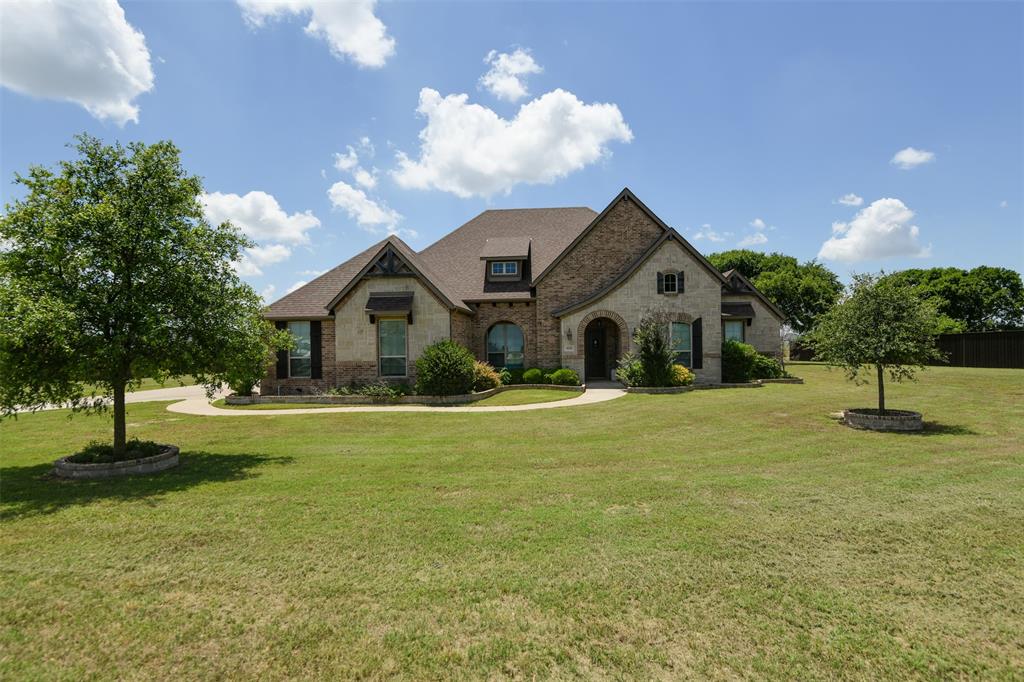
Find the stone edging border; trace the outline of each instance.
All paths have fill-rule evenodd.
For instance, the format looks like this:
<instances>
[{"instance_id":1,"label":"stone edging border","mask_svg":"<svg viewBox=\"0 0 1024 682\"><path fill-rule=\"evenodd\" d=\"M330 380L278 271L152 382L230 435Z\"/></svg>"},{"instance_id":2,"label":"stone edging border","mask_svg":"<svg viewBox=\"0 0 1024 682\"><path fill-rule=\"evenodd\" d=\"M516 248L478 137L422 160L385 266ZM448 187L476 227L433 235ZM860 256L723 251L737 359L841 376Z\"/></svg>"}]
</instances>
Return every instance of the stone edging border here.
<instances>
[{"instance_id":1,"label":"stone edging border","mask_svg":"<svg viewBox=\"0 0 1024 682\"><path fill-rule=\"evenodd\" d=\"M803 384L804 382L803 378L795 377L786 377L788 378L768 379L763 379L759 380L761 383L766 384L772 383L775 384Z\"/></svg>"},{"instance_id":2,"label":"stone edging border","mask_svg":"<svg viewBox=\"0 0 1024 682\"><path fill-rule=\"evenodd\" d=\"M585 387L548 384L513 384L475 393L449 396L403 396L393 399L379 399L358 395L299 395L277 396L244 396L230 395L224 398L227 405L284 404L303 403L341 405L388 405L401 404L424 405L455 405L473 403L506 391L530 389L544 389L583 393Z\"/></svg>"},{"instance_id":3,"label":"stone edging border","mask_svg":"<svg viewBox=\"0 0 1024 682\"><path fill-rule=\"evenodd\" d=\"M165 445L161 453L149 457L110 463L77 463L68 461L68 457L61 458L54 463L54 473L58 478L79 479L99 479L122 476L154 473L171 468L179 464L179 447L171 445Z\"/></svg>"},{"instance_id":4,"label":"stone edging border","mask_svg":"<svg viewBox=\"0 0 1024 682\"><path fill-rule=\"evenodd\" d=\"M843 410L843 423L853 428L867 430L893 432L913 432L923 430L923 418L921 413L902 410L887 410L885 415L872 414L868 412L866 408Z\"/></svg>"},{"instance_id":5,"label":"stone edging border","mask_svg":"<svg viewBox=\"0 0 1024 682\"><path fill-rule=\"evenodd\" d=\"M686 386L664 387L628 387L624 390L628 393L645 394L677 394L692 391L697 388L691 384Z\"/></svg>"}]
</instances>

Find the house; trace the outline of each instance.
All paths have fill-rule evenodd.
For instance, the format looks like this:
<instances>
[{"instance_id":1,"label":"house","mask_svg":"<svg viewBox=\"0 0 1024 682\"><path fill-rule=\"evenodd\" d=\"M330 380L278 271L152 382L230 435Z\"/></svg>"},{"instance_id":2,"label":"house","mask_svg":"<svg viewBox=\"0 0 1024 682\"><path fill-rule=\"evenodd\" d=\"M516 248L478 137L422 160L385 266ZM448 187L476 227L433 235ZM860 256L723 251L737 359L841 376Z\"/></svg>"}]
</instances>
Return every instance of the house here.
<instances>
[{"instance_id":1,"label":"house","mask_svg":"<svg viewBox=\"0 0 1024 682\"><path fill-rule=\"evenodd\" d=\"M297 348L280 353L260 385L262 393L294 393L381 380L415 382L415 362L426 345L451 337L496 367L570 367L587 379L611 378L617 358L630 348L632 334L644 315L653 314L664 321L679 362L693 369L698 383L720 383L722 338L737 338L753 345L761 352L780 357L783 314L738 271L720 272L676 231L668 226L626 188L599 214L588 208L487 210L422 251L416 252L395 235L387 238L270 305L265 315L297 338Z\"/></svg>"}]
</instances>

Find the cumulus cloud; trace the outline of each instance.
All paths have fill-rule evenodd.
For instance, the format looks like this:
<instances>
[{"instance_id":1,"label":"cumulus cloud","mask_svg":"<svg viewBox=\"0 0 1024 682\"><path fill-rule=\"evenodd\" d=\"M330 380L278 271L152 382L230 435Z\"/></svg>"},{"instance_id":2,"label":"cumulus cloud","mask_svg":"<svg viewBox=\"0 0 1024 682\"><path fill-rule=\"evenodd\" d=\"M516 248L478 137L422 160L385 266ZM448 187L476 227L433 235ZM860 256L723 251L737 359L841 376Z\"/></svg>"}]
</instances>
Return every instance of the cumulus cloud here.
<instances>
[{"instance_id":1,"label":"cumulus cloud","mask_svg":"<svg viewBox=\"0 0 1024 682\"><path fill-rule=\"evenodd\" d=\"M139 108L134 102L136 97L154 88L154 77L144 35L127 22L123 10L116 0L53 0L49 2L36 2L28 0L6 0L0 4L0 84L17 92L36 97L74 102L82 106L93 116L101 120L110 119L119 125L138 121Z\"/></svg>"},{"instance_id":2,"label":"cumulus cloud","mask_svg":"<svg viewBox=\"0 0 1024 682\"><path fill-rule=\"evenodd\" d=\"M761 231L765 230L767 227L766 223L760 218L756 218L748 224L748 225L756 230Z\"/></svg>"},{"instance_id":3,"label":"cumulus cloud","mask_svg":"<svg viewBox=\"0 0 1024 682\"><path fill-rule=\"evenodd\" d=\"M355 149L349 144L345 153L334 153L334 167L339 171L350 171L358 165L359 157Z\"/></svg>"},{"instance_id":4,"label":"cumulus cloud","mask_svg":"<svg viewBox=\"0 0 1024 682\"><path fill-rule=\"evenodd\" d=\"M289 258L291 254L291 248L281 244L271 244L264 246L247 247L241 260L233 265L240 276L259 276L263 274L262 267L283 261Z\"/></svg>"},{"instance_id":5,"label":"cumulus cloud","mask_svg":"<svg viewBox=\"0 0 1024 682\"><path fill-rule=\"evenodd\" d=\"M849 223L837 222L832 225L833 236L824 242L818 254L819 258L849 262L878 259L898 256L907 257L925 257L930 255L930 247L922 247L919 242L919 228L911 223L915 213L900 200L893 198L882 198L860 210Z\"/></svg>"},{"instance_id":6,"label":"cumulus cloud","mask_svg":"<svg viewBox=\"0 0 1024 682\"><path fill-rule=\"evenodd\" d=\"M426 127L419 134L421 144L418 160L398 152L398 168L391 172L397 183L404 188L435 189L451 193L463 198L474 196L488 197L499 192L509 193L516 184L549 184L609 155L608 144L613 141L628 142L634 137L615 104L584 104L572 93L557 89L521 106L515 118L506 121L489 108L469 103L467 94L442 96L434 89L422 88L417 112L427 119Z\"/></svg>"},{"instance_id":7,"label":"cumulus cloud","mask_svg":"<svg viewBox=\"0 0 1024 682\"><path fill-rule=\"evenodd\" d=\"M355 170L353 177L358 184L368 189L372 189L376 187L377 183L377 169L373 169L373 171L368 171L360 167Z\"/></svg>"},{"instance_id":8,"label":"cumulus cloud","mask_svg":"<svg viewBox=\"0 0 1024 682\"><path fill-rule=\"evenodd\" d=\"M230 221L249 237L256 240L267 240L292 243L309 243L307 231L320 226L320 221L310 210L287 214L272 195L261 191L251 191L243 196L235 194L215 192L206 194L202 197L207 218L213 224Z\"/></svg>"},{"instance_id":9,"label":"cumulus cloud","mask_svg":"<svg viewBox=\"0 0 1024 682\"><path fill-rule=\"evenodd\" d=\"M237 0L245 19L253 28L261 28L270 20L276 20L291 15L310 16L305 31L309 36L325 40L330 47L332 54L339 59L350 58L360 66L374 68L382 67L388 58L394 54L395 40L387 34L387 28L374 13L375 0L348 0L344 2L322 2L314 0Z\"/></svg>"},{"instance_id":10,"label":"cumulus cloud","mask_svg":"<svg viewBox=\"0 0 1024 682\"><path fill-rule=\"evenodd\" d=\"M287 290L285 294L290 294L308 283L306 280L300 280L292 284Z\"/></svg>"},{"instance_id":11,"label":"cumulus cloud","mask_svg":"<svg viewBox=\"0 0 1024 682\"><path fill-rule=\"evenodd\" d=\"M741 247L746 247L766 244L769 238L762 232L756 232L742 238L738 243L737 246Z\"/></svg>"},{"instance_id":12,"label":"cumulus cloud","mask_svg":"<svg viewBox=\"0 0 1024 682\"><path fill-rule=\"evenodd\" d=\"M377 234L385 232L410 236L417 236L413 230L400 230L397 226L403 216L386 205L369 197L364 191L342 181L338 181L332 185L328 192L329 199L334 207L345 211L350 218L354 219L359 226L368 232Z\"/></svg>"},{"instance_id":13,"label":"cumulus cloud","mask_svg":"<svg viewBox=\"0 0 1024 682\"><path fill-rule=\"evenodd\" d=\"M859 206L863 204L863 198L853 193L849 193L837 199L835 203L841 204L847 206Z\"/></svg>"},{"instance_id":14,"label":"cumulus cloud","mask_svg":"<svg viewBox=\"0 0 1024 682\"><path fill-rule=\"evenodd\" d=\"M727 232L722 233L712 230L710 224L703 224L700 230L694 234L693 239L696 240L706 240L717 243L725 241L727 237L731 235L731 233Z\"/></svg>"},{"instance_id":15,"label":"cumulus cloud","mask_svg":"<svg viewBox=\"0 0 1024 682\"><path fill-rule=\"evenodd\" d=\"M543 72L542 67L536 63L528 50L517 48L512 54L499 53L495 50L491 50L483 61L491 67L480 79L480 85L498 98L513 102L527 96L526 76Z\"/></svg>"},{"instance_id":16,"label":"cumulus cloud","mask_svg":"<svg viewBox=\"0 0 1024 682\"><path fill-rule=\"evenodd\" d=\"M268 284L260 293L261 297L266 304L272 301L276 291L276 286L272 284Z\"/></svg>"},{"instance_id":17,"label":"cumulus cloud","mask_svg":"<svg viewBox=\"0 0 1024 682\"><path fill-rule=\"evenodd\" d=\"M932 152L908 147L897 152L890 161L890 164L894 165L903 170L909 170L921 165L934 161L936 155Z\"/></svg>"}]
</instances>

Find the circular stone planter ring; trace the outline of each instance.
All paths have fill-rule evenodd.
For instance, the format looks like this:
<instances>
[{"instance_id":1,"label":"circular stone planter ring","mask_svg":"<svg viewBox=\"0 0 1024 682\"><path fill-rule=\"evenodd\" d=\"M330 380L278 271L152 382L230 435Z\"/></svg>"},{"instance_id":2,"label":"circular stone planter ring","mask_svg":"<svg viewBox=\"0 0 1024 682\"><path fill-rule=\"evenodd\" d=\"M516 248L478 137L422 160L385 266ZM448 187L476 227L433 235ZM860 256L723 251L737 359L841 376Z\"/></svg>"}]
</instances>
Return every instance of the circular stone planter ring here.
<instances>
[{"instance_id":1,"label":"circular stone planter ring","mask_svg":"<svg viewBox=\"0 0 1024 682\"><path fill-rule=\"evenodd\" d=\"M879 415L876 409L848 409L843 412L844 421L847 425L856 428L878 431L899 432L910 432L923 430L923 422L921 413L899 410L886 410L885 415Z\"/></svg>"},{"instance_id":2,"label":"circular stone planter ring","mask_svg":"<svg viewBox=\"0 0 1024 682\"><path fill-rule=\"evenodd\" d=\"M98 479L130 475L147 474L158 472L177 466L179 462L179 448L172 445L165 445L163 451L156 455L143 458L107 463L77 463L68 461L67 457L56 461L54 467L55 475L62 478L79 479Z\"/></svg>"}]
</instances>

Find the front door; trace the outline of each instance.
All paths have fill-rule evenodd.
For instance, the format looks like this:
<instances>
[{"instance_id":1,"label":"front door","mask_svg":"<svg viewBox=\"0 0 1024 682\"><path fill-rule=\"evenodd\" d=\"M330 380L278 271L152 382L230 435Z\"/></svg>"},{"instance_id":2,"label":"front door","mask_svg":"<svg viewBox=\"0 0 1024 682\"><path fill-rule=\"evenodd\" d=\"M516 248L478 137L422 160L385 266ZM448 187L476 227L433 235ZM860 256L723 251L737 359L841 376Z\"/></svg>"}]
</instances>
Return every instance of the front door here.
<instances>
[{"instance_id":1,"label":"front door","mask_svg":"<svg viewBox=\"0 0 1024 682\"><path fill-rule=\"evenodd\" d=\"M586 378L608 378L607 363L606 332L604 318L590 322L585 331L585 342L586 346L585 359L585 370Z\"/></svg>"}]
</instances>

